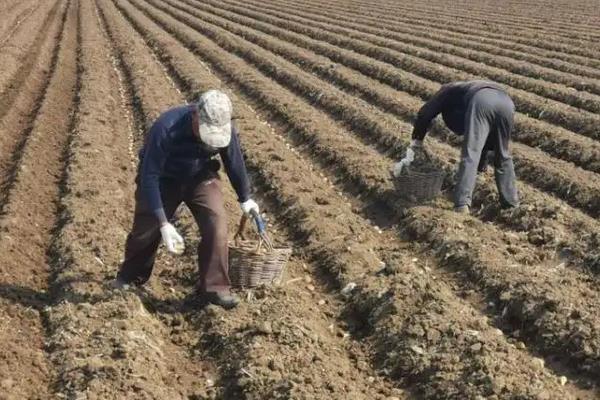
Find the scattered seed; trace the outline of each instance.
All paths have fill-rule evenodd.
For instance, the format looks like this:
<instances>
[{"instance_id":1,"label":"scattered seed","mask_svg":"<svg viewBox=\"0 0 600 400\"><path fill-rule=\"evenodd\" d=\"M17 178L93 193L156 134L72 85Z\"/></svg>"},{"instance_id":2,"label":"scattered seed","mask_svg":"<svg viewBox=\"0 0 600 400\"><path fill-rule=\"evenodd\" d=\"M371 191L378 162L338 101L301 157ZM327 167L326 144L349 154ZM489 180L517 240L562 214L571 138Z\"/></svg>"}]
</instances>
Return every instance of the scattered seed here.
<instances>
[{"instance_id":1,"label":"scattered seed","mask_svg":"<svg viewBox=\"0 0 600 400\"><path fill-rule=\"evenodd\" d=\"M567 377L563 376L562 375L559 379L561 385L564 386L565 386L568 380Z\"/></svg>"}]
</instances>

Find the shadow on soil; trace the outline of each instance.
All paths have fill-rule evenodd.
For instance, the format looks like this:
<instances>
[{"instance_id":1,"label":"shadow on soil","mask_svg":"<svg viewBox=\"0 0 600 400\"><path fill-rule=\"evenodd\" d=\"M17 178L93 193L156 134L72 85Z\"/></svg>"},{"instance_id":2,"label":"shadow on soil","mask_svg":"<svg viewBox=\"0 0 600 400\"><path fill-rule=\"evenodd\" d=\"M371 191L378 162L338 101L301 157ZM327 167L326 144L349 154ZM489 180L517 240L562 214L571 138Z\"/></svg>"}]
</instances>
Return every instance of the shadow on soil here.
<instances>
[{"instance_id":1,"label":"shadow on soil","mask_svg":"<svg viewBox=\"0 0 600 400\"><path fill-rule=\"evenodd\" d=\"M5 284L0 284L0 298L7 300L11 303L19 304L25 307L33 308L39 311L49 304L50 298L49 294L45 292L40 292L24 286Z\"/></svg>"}]
</instances>

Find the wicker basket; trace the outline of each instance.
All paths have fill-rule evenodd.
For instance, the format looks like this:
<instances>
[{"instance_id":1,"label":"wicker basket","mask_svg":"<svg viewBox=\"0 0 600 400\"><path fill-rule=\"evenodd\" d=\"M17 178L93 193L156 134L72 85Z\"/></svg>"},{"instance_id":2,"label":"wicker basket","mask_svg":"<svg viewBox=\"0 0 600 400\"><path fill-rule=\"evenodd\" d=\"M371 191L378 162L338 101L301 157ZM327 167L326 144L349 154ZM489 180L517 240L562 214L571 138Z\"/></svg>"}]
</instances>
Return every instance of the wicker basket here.
<instances>
[{"instance_id":1,"label":"wicker basket","mask_svg":"<svg viewBox=\"0 0 600 400\"><path fill-rule=\"evenodd\" d=\"M407 173L393 178L394 185L399 196L403 199L411 203L423 203L431 200L437 196L441 190L445 175L444 171L422 172L412 171L408 170Z\"/></svg>"},{"instance_id":2,"label":"wicker basket","mask_svg":"<svg viewBox=\"0 0 600 400\"><path fill-rule=\"evenodd\" d=\"M244 239L243 232L247 217L242 217L238 231L229 246L229 253L230 261L229 276L233 287L242 288L251 288L266 284L269 285L280 281L284 271L285 266L291 254L292 249L287 247L276 247L272 246L266 234L262 233L258 242Z\"/></svg>"}]
</instances>

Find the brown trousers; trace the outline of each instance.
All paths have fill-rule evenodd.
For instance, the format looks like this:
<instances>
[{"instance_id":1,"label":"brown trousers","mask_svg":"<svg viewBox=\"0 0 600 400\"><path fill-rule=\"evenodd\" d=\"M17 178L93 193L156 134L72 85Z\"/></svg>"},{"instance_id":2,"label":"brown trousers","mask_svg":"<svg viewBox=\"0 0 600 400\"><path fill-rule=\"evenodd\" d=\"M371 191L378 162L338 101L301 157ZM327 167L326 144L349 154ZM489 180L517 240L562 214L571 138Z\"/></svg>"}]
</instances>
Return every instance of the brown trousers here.
<instances>
[{"instance_id":1,"label":"brown trousers","mask_svg":"<svg viewBox=\"0 0 600 400\"><path fill-rule=\"evenodd\" d=\"M228 239L227 220L221 188L221 182L216 176L206 177L200 176L189 181L183 182L165 179L160 181L160 190L164 208L167 218L171 219L179 205L183 202L187 205L193 215L198 226L202 237L198 247L198 262L200 273L200 279L198 285L199 291L214 292L220 292L229 290L230 284L228 273ZM127 283L142 284L148 280L152 272L158 247L161 241L160 227L157 219L144 197L138 184L135 196L136 202L133 227L127 238L124 261L118 274L118 278Z\"/></svg>"}]
</instances>

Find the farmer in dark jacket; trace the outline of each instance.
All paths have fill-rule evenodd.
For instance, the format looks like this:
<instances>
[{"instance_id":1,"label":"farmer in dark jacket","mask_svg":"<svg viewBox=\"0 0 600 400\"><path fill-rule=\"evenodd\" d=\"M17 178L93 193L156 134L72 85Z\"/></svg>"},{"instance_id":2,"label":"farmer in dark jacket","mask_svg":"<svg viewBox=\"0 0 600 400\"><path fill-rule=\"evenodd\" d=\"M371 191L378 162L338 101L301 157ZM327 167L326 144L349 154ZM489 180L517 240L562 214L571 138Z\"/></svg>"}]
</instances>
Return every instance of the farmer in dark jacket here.
<instances>
[{"instance_id":1,"label":"farmer in dark jacket","mask_svg":"<svg viewBox=\"0 0 600 400\"><path fill-rule=\"evenodd\" d=\"M150 278L157 249L161 240L169 252L180 254L184 252L184 240L169 221L182 201L190 209L201 232L202 238L198 248L198 259L200 274L198 288L204 301L228 308L236 306L239 300L229 292L230 284L228 273L228 240L227 221L218 171L220 164L216 157L220 156L230 181L235 190L244 213L259 212L258 206L250 197L250 185L240 147L238 133L231 123L232 104L226 94L214 89L202 94L197 104L178 106L163 113L154 123L146 137L145 143L139 154L135 214L132 229L127 239L124 259L114 285L121 288L126 284L143 284Z\"/></svg>"},{"instance_id":2,"label":"farmer in dark jacket","mask_svg":"<svg viewBox=\"0 0 600 400\"><path fill-rule=\"evenodd\" d=\"M423 140L433 119L441 113L446 126L456 134L464 136L454 196L455 210L467 214L471 206L472 194L476 181L477 172L486 169L488 152L493 156L496 182L502 207L515 207L519 202L515 182L516 180L513 163L509 148L515 108L511 99L501 87L491 82L481 81L451 82L443 86L420 110L414 125L411 144L407 150L406 157L394 165L393 172L395 176L399 175L404 167L408 166L413 160L416 151L423 151Z\"/></svg>"}]
</instances>

